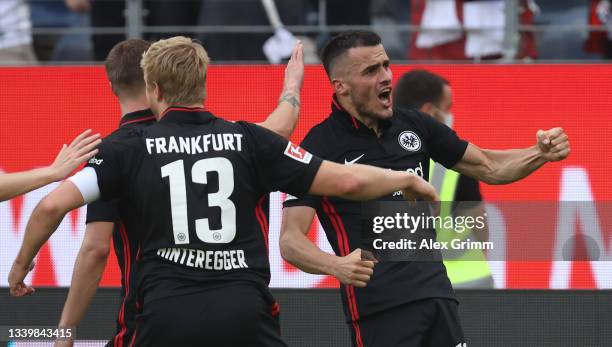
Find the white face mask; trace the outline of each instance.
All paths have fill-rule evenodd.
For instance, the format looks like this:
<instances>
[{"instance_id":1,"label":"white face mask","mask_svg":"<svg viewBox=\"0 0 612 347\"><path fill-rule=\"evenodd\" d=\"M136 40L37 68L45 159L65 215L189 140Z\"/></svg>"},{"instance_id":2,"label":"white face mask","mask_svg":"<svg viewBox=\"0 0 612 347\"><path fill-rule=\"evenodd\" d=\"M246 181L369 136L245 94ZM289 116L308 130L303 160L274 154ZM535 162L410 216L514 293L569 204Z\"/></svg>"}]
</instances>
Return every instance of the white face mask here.
<instances>
[{"instance_id":1,"label":"white face mask","mask_svg":"<svg viewBox=\"0 0 612 347\"><path fill-rule=\"evenodd\" d=\"M445 114L444 119L444 123L451 129L453 124L454 118L453 114L449 112L450 113Z\"/></svg>"}]
</instances>

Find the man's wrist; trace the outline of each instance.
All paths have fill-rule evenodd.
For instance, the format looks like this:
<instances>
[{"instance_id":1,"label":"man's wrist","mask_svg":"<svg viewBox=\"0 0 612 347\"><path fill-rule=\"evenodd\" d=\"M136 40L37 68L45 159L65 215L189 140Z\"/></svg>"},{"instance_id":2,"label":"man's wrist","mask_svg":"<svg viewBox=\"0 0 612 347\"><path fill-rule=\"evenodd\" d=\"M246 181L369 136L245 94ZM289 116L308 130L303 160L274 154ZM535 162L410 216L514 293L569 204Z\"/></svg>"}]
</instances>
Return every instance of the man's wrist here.
<instances>
[{"instance_id":1,"label":"man's wrist","mask_svg":"<svg viewBox=\"0 0 612 347\"><path fill-rule=\"evenodd\" d=\"M418 177L416 174L408 172L406 172L406 181L407 183L404 189L410 189L414 188L414 187L417 182Z\"/></svg>"},{"instance_id":2,"label":"man's wrist","mask_svg":"<svg viewBox=\"0 0 612 347\"><path fill-rule=\"evenodd\" d=\"M549 161L543 150L539 145L540 144L535 144L535 145L531 147L531 151L537 160L540 160L544 162L548 162Z\"/></svg>"},{"instance_id":3,"label":"man's wrist","mask_svg":"<svg viewBox=\"0 0 612 347\"><path fill-rule=\"evenodd\" d=\"M297 84L291 83L283 85L283 89L282 94L290 93L295 94L299 96L301 89L299 85Z\"/></svg>"},{"instance_id":4,"label":"man's wrist","mask_svg":"<svg viewBox=\"0 0 612 347\"><path fill-rule=\"evenodd\" d=\"M294 107L295 108L299 108L300 104L299 93L288 92L284 92L281 96L279 100L279 104L284 102L288 103Z\"/></svg>"},{"instance_id":5,"label":"man's wrist","mask_svg":"<svg viewBox=\"0 0 612 347\"><path fill-rule=\"evenodd\" d=\"M41 173L45 180L53 182L59 181L60 180L64 178L59 174L59 170L55 169L52 165L42 168L41 169Z\"/></svg>"},{"instance_id":6,"label":"man's wrist","mask_svg":"<svg viewBox=\"0 0 612 347\"><path fill-rule=\"evenodd\" d=\"M342 259L342 257L334 255L330 255L329 258L329 262L328 260L326 268L324 272L324 273L337 279L340 280L339 274L337 270L340 267L339 264Z\"/></svg>"},{"instance_id":7,"label":"man's wrist","mask_svg":"<svg viewBox=\"0 0 612 347\"><path fill-rule=\"evenodd\" d=\"M13 263L13 268L15 268L17 270L24 271L28 271L31 264L31 261L29 262L23 259L23 257L20 252L18 254Z\"/></svg>"}]
</instances>

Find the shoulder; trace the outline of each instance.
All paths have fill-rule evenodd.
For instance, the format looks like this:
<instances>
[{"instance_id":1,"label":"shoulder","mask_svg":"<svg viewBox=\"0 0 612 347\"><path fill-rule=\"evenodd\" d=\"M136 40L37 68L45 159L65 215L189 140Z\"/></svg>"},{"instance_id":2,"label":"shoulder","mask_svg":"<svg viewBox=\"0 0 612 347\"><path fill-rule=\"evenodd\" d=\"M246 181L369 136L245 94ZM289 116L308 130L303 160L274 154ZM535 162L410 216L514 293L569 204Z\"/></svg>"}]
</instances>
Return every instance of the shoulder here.
<instances>
[{"instance_id":1,"label":"shoulder","mask_svg":"<svg viewBox=\"0 0 612 347\"><path fill-rule=\"evenodd\" d=\"M395 118L396 116L399 121L406 122L414 124L422 124L426 123L431 120L431 117L426 114L415 109L401 108L395 108L393 115Z\"/></svg>"},{"instance_id":2,"label":"shoulder","mask_svg":"<svg viewBox=\"0 0 612 347\"><path fill-rule=\"evenodd\" d=\"M305 137L306 138L312 137L319 138L324 138L332 134L333 132L333 122L331 118L332 117L327 118L321 122L313 126L308 132Z\"/></svg>"},{"instance_id":3,"label":"shoulder","mask_svg":"<svg viewBox=\"0 0 612 347\"><path fill-rule=\"evenodd\" d=\"M128 152L133 153L138 150L141 145L143 133L142 129L132 128L119 128L105 138L103 140L99 147L100 150L108 153L109 151L121 153L128 151Z\"/></svg>"},{"instance_id":4,"label":"shoulder","mask_svg":"<svg viewBox=\"0 0 612 347\"><path fill-rule=\"evenodd\" d=\"M231 122L222 120L223 123L215 124L226 129L232 129L243 133L250 136L270 136L277 137L275 136L281 137L272 131L261 126L256 124L245 121L241 121Z\"/></svg>"},{"instance_id":5,"label":"shoulder","mask_svg":"<svg viewBox=\"0 0 612 347\"><path fill-rule=\"evenodd\" d=\"M333 142L335 143L337 141L334 122L330 116L321 122L313 126L307 133L301 142L301 146L310 151L316 152L314 154L321 156L323 151Z\"/></svg>"},{"instance_id":6,"label":"shoulder","mask_svg":"<svg viewBox=\"0 0 612 347\"><path fill-rule=\"evenodd\" d=\"M435 128L438 126L437 121L427 114L422 112L415 109L397 108L394 111L394 117L396 122L398 122L399 126L404 127L415 130L416 132L420 133L426 137L429 137Z\"/></svg>"}]
</instances>

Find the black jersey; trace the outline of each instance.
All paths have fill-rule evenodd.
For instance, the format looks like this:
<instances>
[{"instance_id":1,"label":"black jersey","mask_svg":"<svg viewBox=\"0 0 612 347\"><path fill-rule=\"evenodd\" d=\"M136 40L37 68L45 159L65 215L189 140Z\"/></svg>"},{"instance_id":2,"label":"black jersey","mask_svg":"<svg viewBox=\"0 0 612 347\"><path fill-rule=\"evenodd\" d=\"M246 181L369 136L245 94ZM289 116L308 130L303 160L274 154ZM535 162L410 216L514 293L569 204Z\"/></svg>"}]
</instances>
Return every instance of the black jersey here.
<instances>
[{"instance_id":1,"label":"black jersey","mask_svg":"<svg viewBox=\"0 0 612 347\"><path fill-rule=\"evenodd\" d=\"M452 167L461 159L467 147L467 142L459 139L453 130L437 122L431 117L414 110L394 110L392 118L381 122L381 133L380 138L370 129L342 109L334 98L331 115L321 123L311 129L300 146L323 159L348 165L356 163L403 171L409 171L427 179L429 175L429 159L431 158L447 167ZM430 297L454 298L454 294L442 262L380 262L375 267L373 276L364 289L341 285L341 292L347 321L355 321L364 316L417 300ZM362 248L361 231L361 204L341 198L308 196L304 198L290 199L285 202L285 207L298 206L309 206L315 208L330 244L337 255L344 256L357 248ZM401 193L397 192L380 200L403 200Z\"/></svg>"},{"instance_id":2,"label":"black jersey","mask_svg":"<svg viewBox=\"0 0 612 347\"><path fill-rule=\"evenodd\" d=\"M102 199L109 200L119 197L126 204L132 225L126 225L128 231L137 231L141 255L138 265L138 290L145 306L149 301L172 296L195 293L206 287L219 287L235 281L249 281L267 285L270 277L267 249L267 233L261 220L260 200L265 194L277 190L300 196L307 193L321 164L321 160L272 132L250 123L225 121L202 109L170 107L159 122L141 130L137 136L129 134L122 139L104 140L99 149L98 161L88 165L95 168Z\"/></svg>"},{"instance_id":3,"label":"black jersey","mask_svg":"<svg viewBox=\"0 0 612 347\"><path fill-rule=\"evenodd\" d=\"M138 246L131 234L127 231L123 220L130 217L120 203L119 198L111 201L100 200L87 205L87 212L86 223L97 222L111 222L115 223L112 237L114 250L116 255L121 275L121 299L117 319L117 329L115 335L109 344L113 346L118 345L128 345L132 338L135 326L136 304L134 267L137 254ZM155 117L151 110L141 110L124 115L121 119L118 129L106 138L106 142L118 138L122 138L127 134L147 126L155 122ZM92 163L100 159L94 158Z\"/></svg>"}]
</instances>

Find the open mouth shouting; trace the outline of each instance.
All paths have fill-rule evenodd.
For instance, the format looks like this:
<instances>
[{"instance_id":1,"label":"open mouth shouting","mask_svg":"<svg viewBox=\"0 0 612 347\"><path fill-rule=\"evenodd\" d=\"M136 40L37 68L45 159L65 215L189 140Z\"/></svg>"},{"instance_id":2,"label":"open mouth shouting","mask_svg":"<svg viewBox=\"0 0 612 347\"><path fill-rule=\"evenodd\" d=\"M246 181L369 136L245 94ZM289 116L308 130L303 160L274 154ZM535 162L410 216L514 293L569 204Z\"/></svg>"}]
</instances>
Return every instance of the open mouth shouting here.
<instances>
[{"instance_id":1,"label":"open mouth shouting","mask_svg":"<svg viewBox=\"0 0 612 347\"><path fill-rule=\"evenodd\" d=\"M385 108L390 108L392 104L392 97L391 95L392 87L389 86L384 88L380 91L378 95L378 99Z\"/></svg>"}]
</instances>

